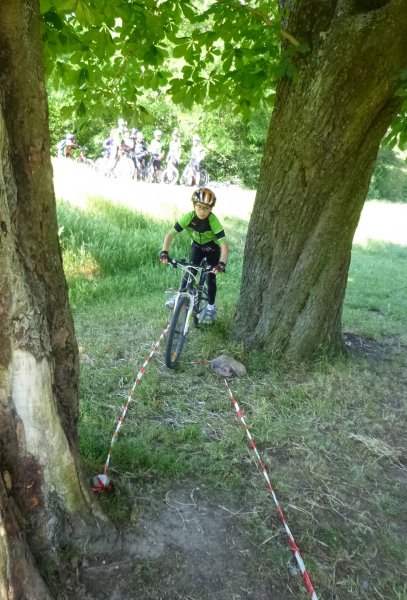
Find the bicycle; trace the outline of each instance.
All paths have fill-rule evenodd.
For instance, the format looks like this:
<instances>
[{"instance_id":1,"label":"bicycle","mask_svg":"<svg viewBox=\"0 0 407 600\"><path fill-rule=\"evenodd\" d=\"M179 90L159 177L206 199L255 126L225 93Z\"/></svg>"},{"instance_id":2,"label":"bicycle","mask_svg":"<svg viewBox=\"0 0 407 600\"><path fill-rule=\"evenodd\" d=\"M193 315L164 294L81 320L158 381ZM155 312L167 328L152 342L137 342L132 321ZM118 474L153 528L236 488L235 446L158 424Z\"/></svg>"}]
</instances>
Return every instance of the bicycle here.
<instances>
[{"instance_id":1,"label":"bicycle","mask_svg":"<svg viewBox=\"0 0 407 600\"><path fill-rule=\"evenodd\" d=\"M209 176L208 172L204 169L200 169L199 174L199 182L196 182L195 177L196 179L196 172L192 165L188 163L185 168L181 176L180 183L184 185L191 186L195 184L199 187L203 187L207 185L209 181Z\"/></svg>"},{"instance_id":2,"label":"bicycle","mask_svg":"<svg viewBox=\"0 0 407 600\"><path fill-rule=\"evenodd\" d=\"M202 314L208 300L207 279L207 274L213 270L213 266L209 265L205 257L201 262L199 266L189 263L183 259L178 260L170 258L168 264L175 268L179 268L183 271L180 287L175 299L174 310L169 329L165 355L165 365L172 370L177 365L189 331L191 316L192 316L195 327L199 327Z\"/></svg>"},{"instance_id":3,"label":"bicycle","mask_svg":"<svg viewBox=\"0 0 407 600\"><path fill-rule=\"evenodd\" d=\"M178 180L179 176L179 172L174 163L174 160L170 157L167 163L165 170L163 171L161 181L166 184L176 184Z\"/></svg>"},{"instance_id":4,"label":"bicycle","mask_svg":"<svg viewBox=\"0 0 407 600\"><path fill-rule=\"evenodd\" d=\"M106 151L104 155L97 159L94 164L95 171L107 177L133 178L135 169L134 162L124 153L119 154L118 158L109 157L108 153Z\"/></svg>"},{"instance_id":5,"label":"bicycle","mask_svg":"<svg viewBox=\"0 0 407 600\"><path fill-rule=\"evenodd\" d=\"M155 174L153 161L153 157L150 156L145 163L145 165L141 172L141 173L140 177L143 182L148 183L153 183Z\"/></svg>"},{"instance_id":6,"label":"bicycle","mask_svg":"<svg viewBox=\"0 0 407 600\"><path fill-rule=\"evenodd\" d=\"M141 178L143 182L150 183L160 183L161 179L160 175L161 171L156 167L155 163L157 160L154 155L150 155L149 159L148 159L145 167L141 173Z\"/></svg>"}]
</instances>

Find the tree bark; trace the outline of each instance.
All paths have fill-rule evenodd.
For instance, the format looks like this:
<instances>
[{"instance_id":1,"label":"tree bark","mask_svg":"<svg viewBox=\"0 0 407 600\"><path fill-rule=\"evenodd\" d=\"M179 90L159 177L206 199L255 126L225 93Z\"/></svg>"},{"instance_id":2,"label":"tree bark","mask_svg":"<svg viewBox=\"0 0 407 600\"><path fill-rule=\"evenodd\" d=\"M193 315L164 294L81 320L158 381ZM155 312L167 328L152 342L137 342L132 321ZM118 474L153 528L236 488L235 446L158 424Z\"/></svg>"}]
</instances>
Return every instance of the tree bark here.
<instances>
[{"instance_id":1,"label":"tree bark","mask_svg":"<svg viewBox=\"0 0 407 600\"><path fill-rule=\"evenodd\" d=\"M2 0L0 4L0 598L46 599L50 596L36 566L45 556L58 569L60 549L69 537L71 543L103 517L94 506L79 471L76 444L78 405L78 355L59 246L47 119L47 100L44 86L39 4L38 0Z\"/></svg>"},{"instance_id":2,"label":"tree bark","mask_svg":"<svg viewBox=\"0 0 407 600\"><path fill-rule=\"evenodd\" d=\"M407 0L373 2L349 0L320 2L315 1L295 3L287 27L291 34L309 44L310 51L296 58L297 79L283 79L279 85L260 174L260 180L246 242L241 289L233 333L244 341L247 349L262 348L287 361L307 360L320 350L335 352L342 348L341 319L353 238L364 203L380 142L401 105L401 99L397 94L401 84L402 70L407 67Z\"/></svg>"}]
</instances>

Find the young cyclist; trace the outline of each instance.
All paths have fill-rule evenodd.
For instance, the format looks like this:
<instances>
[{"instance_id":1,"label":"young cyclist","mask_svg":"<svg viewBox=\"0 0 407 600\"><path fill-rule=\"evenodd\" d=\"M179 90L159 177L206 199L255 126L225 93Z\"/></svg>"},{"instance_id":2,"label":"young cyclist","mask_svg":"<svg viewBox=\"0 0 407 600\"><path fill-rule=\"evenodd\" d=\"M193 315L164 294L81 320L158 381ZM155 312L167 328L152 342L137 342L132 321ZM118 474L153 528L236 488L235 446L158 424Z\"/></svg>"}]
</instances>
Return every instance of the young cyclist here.
<instances>
[{"instance_id":1,"label":"young cyclist","mask_svg":"<svg viewBox=\"0 0 407 600\"><path fill-rule=\"evenodd\" d=\"M161 182L162 166L162 161L164 154L161 140L162 134L162 130L154 130L154 137L149 146L148 150L153 160L153 164L155 176L155 180L158 184Z\"/></svg>"},{"instance_id":2,"label":"young cyclist","mask_svg":"<svg viewBox=\"0 0 407 600\"><path fill-rule=\"evenodd\" d=\"M136 170L136 175L138 179L141 177L141 173L145 166L145 159L148 151L146 143L145 143L143 134L141 131L137 131L134 147L134 159Z\"/></svg>"},{"instance_id":3,"label":"young cyclist","mask_svg":"<svg viewBox=\"0 0 407 600\"><path fill-rule=\"evenodd\" d=\"M192 145L189 164L192 168L194 172L195 185L199 185L200 175L200 166L202 162L206 155L206 149L203 145L199 136L200 135L194 134L192 140Z\"/></svg>"},{"instance_id":4,"label":"young cyclist","mask_svg":"<svg viewBox=\"0 0 407 600\"><path fill-rule=\"evenodd\" d=\"M66 134L65 138L58 142L57 147L58 156L69 158L71 157L71 153L73 148L78 148L78 144L77 144L75 134Z\"/></svg>"},{"instance_id":5,"label":"young cyclist","mask_svg":"<svg viewBox=\"0 0 407 600\"><path fill-rule=\"evenodd\" d=\"M181 150L180 135L178 130L174 130L172 133L172 139L169 144L169 148L167 156L167 163L171 161L175 168L178 169L181 156Z\"/></svg>"},{"instance_id":6,"label":"young cyclist","mask_svg":"<svg viewBox=\"0 0 407 600\"><path fill-rule=\"evenodd\" d=\"M185 230L192 241L190 256L190 262L194 265L199 265L205 256L209 264L213 266L213 270L208 275L208 301L203 312L202 323L213 323L215 316L216 281L216 275L225 271L228 257L228 247L224 230L218 219L212 212L216 202L216 195L209 188L201 188L194 191L192 199L194 209L181 217L175 224L173 228L166 236L163 243L163 248L160 254L160 260L163 264L167 264L169 260L168 252L175 234ZM167 308L173 308L175 303L175 296L168 300L166 304Z\"/></svg>"}]
</instances>

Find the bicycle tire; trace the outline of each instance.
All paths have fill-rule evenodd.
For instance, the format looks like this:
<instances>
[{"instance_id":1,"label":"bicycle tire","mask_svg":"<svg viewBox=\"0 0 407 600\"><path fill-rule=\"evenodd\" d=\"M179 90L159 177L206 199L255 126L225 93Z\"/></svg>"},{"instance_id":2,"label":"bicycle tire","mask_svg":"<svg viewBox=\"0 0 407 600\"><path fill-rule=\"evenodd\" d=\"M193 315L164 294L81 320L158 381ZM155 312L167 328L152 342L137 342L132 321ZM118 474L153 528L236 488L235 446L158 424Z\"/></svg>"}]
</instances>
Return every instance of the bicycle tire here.
<instances>
[{"instance_id":1,"label":"bicycle tire","mask_svg":"<svg viewBox=\"0 0 407 600\"><path fill-rule=\"evenodd\" d=\"M153 182L154 174L154 169L152 165L148 165L142 170L141 175L141 180L146 183L151 183Z\"/></svg>"},{"instance_id":2,"label":"bicycle tire","mask_svg":"<svg viewBox=\"0 0 407 600\"><path fill-rule=\"evenodd\" d=\"M175 368L179 361L179 359L185 343L186 335L183 333L188 315L189 303L189 298L185 296L180 296L174 311L168 335L165 356L165 365L171 369Z\"/></svg>"},{"instance_id":3,"label":"bicycle tire","mask_svg":"<svg viewBox=\"0 0 407 600\"><path fill-rule=\"evenodd\" d=\"M184 171L181 177L181 183L182 185L191 186L193 185L193 174L189 166L187 166L184 170Z\"/></svg>"},{"instance_id":4,"label":"bicycle tire","mask_svg":"<svg viewBox=\"0 0 407 600\"><path fill-rule=\"evenodd\" d=\"M118 177L128 178L132 178L134 173L134 169L135 169L133 161L129 158L125 157L121 157L118 161L114 169L114 174Z\"/></svg>"},{"instance_id":5,"label":"bicycle tire","mask_svg":"<svg viewBox=\"0 0 407 600\"><path fill-rule=\"evenodd\" d=\"M162 182L165 184L170 184L175 185L177 182L179 177L179 173L177 169L174 167L170 167L172 168L166 168L163 173L162 176Z\"/></svg>"},{"instance_id":6,"label":"bicycle tire","mask_svg":"<svg viewBox=\"0 0 407 600\"><path fill-rule=\"evenodd\" d=\"M101 157L97 159L96 160L93 166L94 170L98 173L107 176L110 170L110 160L104 157Z\"/></svg>"},{"instance_id":7,"label":"bicycle tire","mask_svg":"<svg viewBox=\"0 0 407 600\"><path fill-rule=\"evenodd\" d=\"M201 171L200 169L199 186L199 187L203 187L207 185L209 181L209 176L208 172L204 169L202 169Z\"/></svg>"},{"instance_id":8,"label":"bicycle tire","mask_svg":"<svg viewBox=\"0 0 407 600\"><path fill-rule=\"evenodd\" d=\"M208 292L207 273L201 273L201 278L204 278L204 282L201 290L200 291L201 283L201 279L198 285L198 289L197 294L195 299L193 315L193 320L195 327L199 327L201 323L200 318L202 312L207 303L208 297Z\"/></svg>"}]
</instances>

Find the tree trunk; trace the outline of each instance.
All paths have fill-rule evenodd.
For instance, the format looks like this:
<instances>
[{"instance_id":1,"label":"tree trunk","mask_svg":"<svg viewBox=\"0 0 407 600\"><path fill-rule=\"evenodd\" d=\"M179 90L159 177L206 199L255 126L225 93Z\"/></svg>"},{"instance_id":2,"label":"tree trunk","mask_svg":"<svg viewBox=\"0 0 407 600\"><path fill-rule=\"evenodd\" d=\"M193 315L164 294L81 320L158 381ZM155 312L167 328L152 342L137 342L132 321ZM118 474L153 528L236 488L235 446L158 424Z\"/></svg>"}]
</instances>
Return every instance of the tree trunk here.
<instances>
[{"instance_id":1,"label":"tree trunk","mask_svg":"<svg viewBox=\"0 0 407 600\"><path fill-rule=\"evenodd\" d=\"M44 557L58 568L60 547L68 540L74 541L101 516L93 506L77 467L76 433L78 410L78 355L59 247L47 120L47 102L43 79L43 67L38 0L1 0L0 5L0 476L0 598L44 599L50 597L35 564Z\"/></svg>"},{"instance_id":2,"label":"tree trunk","mask_svg":"<svg viewBox=\"0 0 407 600\"><path fill-rule=\"evenodd\" d=\"M380 142L402 103L397 93L401 83L402 70L407 67L407 0L392 0L387 2L315 0L311 2L298 2L290 16L288 29L298 39L307 41L311 51L295 58L298 81L284 79L279 84L262 165L259 185L246 242L242 283L234 329L235 335L244 340L247 348L266 348L282 359L291 361L308 359L319 350L338 351L342 346L341 317L353 238L365 199Z\"/></svg>"}]
</instances>

